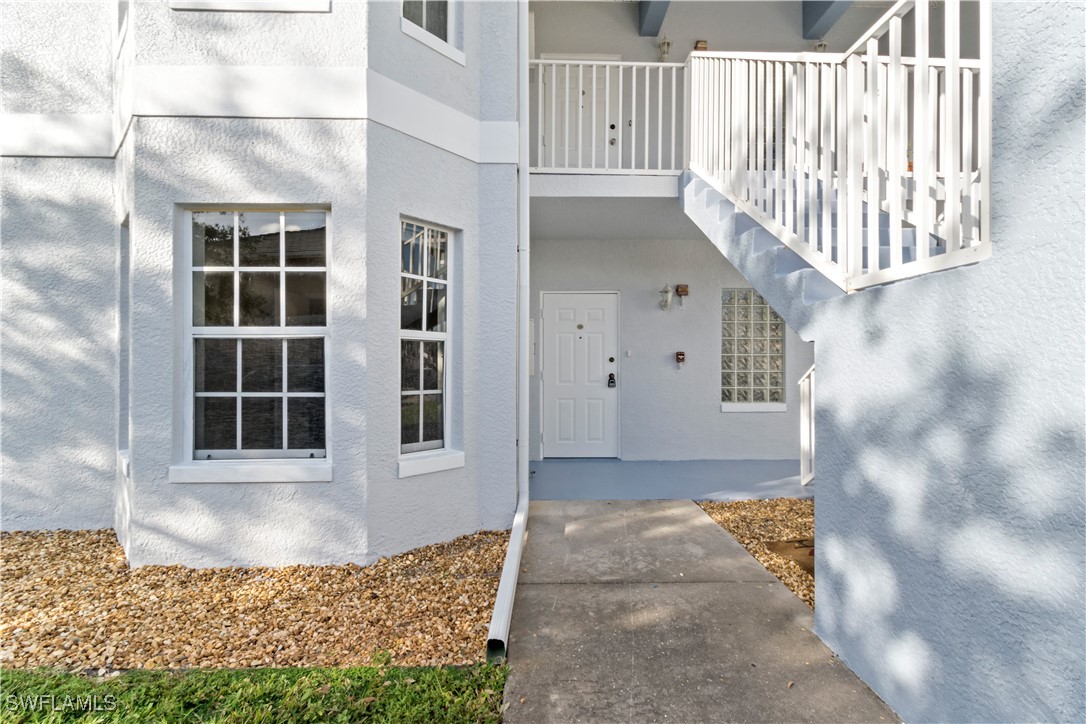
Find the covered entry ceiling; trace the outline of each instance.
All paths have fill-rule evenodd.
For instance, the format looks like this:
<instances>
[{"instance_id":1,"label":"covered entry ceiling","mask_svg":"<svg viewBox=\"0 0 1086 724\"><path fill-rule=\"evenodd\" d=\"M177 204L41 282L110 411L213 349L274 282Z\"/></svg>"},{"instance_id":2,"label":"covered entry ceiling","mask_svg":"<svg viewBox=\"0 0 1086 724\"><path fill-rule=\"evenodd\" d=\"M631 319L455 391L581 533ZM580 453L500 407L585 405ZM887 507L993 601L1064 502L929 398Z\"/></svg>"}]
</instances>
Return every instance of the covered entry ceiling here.
<instances>
[{"instance_id":1,"label":"covered entry ceiling","mask_svg":"<svg viewBox=\"0 0 1086 724\"><path fill-rule=\"evenodd\" d=\"M676 198L585 198L550 197L531 199L531 238L564 241L613 240L657 241L702 240L704 235L683 212Z\"/></svg>"}]
</instances>

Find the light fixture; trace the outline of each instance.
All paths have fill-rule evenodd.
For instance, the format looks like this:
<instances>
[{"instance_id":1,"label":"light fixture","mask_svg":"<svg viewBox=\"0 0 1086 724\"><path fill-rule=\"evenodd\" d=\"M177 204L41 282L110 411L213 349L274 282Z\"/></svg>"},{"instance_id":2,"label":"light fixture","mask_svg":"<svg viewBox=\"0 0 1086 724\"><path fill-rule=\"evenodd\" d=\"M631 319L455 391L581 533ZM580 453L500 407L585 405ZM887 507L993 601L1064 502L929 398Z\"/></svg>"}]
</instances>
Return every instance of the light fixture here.
<instances>
[{"instance_id":1,"label":"light fixture","mask_svg":"<svg viewBox=\"0 0 1086 724\"><path fill-rule=\"evenodd\" d=\"M667 38L665 34L662 39L657 44L659 51L659 62L667 62L669 58L671 43Z\"/></svg>"},{"instance_id":2,"label":"light fixture","mask_svg":"<svg viewBox=\"0 0 1086 724\"><path fill-rule=\"evenodd\" d=\"M665 311L669 310L672 301L673 291L670 286L666 286L660 290L661 300L659 304L660 308Z\"/></svg>"}]
</instances>

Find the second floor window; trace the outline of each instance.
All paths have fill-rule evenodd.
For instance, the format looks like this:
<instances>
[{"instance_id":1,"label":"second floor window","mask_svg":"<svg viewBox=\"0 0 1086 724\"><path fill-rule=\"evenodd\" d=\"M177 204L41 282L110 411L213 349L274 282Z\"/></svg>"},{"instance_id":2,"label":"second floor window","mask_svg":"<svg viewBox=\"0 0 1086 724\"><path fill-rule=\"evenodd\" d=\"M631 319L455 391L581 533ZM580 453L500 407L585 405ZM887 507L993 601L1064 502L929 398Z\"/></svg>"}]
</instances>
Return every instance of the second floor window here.
<instances>
[{"instance_id":1,"label":"second floor window","mask_svg":"<svg viewBox=\"0 0 1086 724\"><path fill-rule=\"evenodd\" d=\"M404 0L402 6L403 17L445 42L449 42L449 0Z\"/></svg>"}]
</instances>

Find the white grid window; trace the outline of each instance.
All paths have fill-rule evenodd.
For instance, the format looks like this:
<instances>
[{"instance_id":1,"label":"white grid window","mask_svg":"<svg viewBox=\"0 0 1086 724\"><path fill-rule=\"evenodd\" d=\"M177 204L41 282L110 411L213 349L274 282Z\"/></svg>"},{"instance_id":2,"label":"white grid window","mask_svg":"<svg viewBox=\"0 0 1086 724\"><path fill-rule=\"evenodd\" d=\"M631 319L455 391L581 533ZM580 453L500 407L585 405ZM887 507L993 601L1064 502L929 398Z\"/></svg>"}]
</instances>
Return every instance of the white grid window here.
<instances>
[{"instance_id":1,"label":"white grid window","mask_svg":"<svg viewBox=\"0 0 1086 724\"><path fill-rule=\"evenodd\" d=\"M254 458L322 458L326 456L325 358L327 335L327 211L216 210L191 212L192 339L192 449L195 460Z\"/></svg>"},{"instance_id":2,"label":"white grid window","mask_svg":"<svg viewBox=\"0 0 1086 724\"><path fill-rule=\"evenodd\" d=\"M446 361L448 357L449 319L448 309L449 291L449 231L423 223L404 220L401 224L401 322L400 345L401 395L401 452L406 453L444 448L447 413L446 396Z\"/></svg>"},{"instance_id":3,"label":"white grid window","mask_svg":"<svg viewBox=\"0 0 1086 724\"><path fill-rule=\"evenodd\" d=\"M722 295L722 403L784 403L784 322L759 294L750 289L724 289Z\"/></svg>"}]
</instances>

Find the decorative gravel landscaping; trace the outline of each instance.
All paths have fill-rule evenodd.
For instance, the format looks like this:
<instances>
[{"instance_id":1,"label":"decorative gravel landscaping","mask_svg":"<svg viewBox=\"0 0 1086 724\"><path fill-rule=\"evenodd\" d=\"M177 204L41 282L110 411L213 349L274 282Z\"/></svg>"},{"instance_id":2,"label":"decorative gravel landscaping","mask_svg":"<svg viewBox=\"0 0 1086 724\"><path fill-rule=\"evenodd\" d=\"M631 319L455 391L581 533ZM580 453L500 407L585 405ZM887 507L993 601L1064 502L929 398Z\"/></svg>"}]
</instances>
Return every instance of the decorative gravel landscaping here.
<instances>
[{"instance_id":1,"label":"decorative gravel landscaping","mask_svg":"<svg viewBox=\"0 0 1086 724\"><path fill-rule=\"evenodd\" d=\"M482 532L384 559L370 566L347 565L196 569L175 566L148 566L130 571L112 530L15 532L2 534L0 665L6 668L48 667L67 671L144 669L353 666L370 665L375 652L386 652L393 666L463 665L484 662L486 635L508 540L508 532Z\"/></svg>"},{"instance_id":2,"label":"decorative gravel landscaping","mask_svg":"<svg viewBox=\"0 0 1086 724\"><path fill-rule=\"evenodd\" d=\"M779 499L729 502L698 502L699 506L716 522L724 528L772 573L809 606L814 607L814 576L785 554L770 549L770 545L778 551L793 549L813 550L814 528L814 501L810 499L778 498ZM790 546L780 546L785 542L796 542Z\"/></svg>"}]
</instances>

